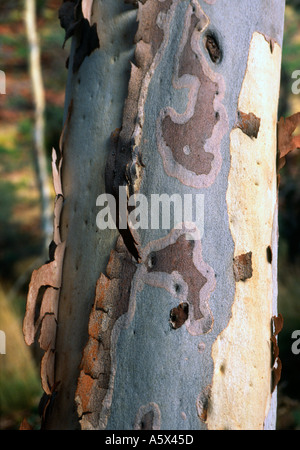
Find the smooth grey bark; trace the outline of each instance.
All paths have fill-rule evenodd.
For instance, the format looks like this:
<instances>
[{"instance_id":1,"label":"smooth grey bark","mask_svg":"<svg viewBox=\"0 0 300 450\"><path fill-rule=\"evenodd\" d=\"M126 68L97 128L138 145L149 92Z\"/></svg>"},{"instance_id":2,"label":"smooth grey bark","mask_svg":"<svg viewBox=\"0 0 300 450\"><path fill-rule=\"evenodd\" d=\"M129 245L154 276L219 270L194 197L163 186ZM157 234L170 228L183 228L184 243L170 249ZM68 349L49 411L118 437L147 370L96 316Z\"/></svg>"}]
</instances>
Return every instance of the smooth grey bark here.
<instances>
[{"instance_id":1,"label":"smooth grey bark","mask_svg":"<svg viewBox=\"0 0 300 450\"><path fill-rule=\"evenodd\" d=\"M43 426L49 429L72 429L77 428L110 429L157 428L173 430L275 428L276 390L271 397L271 349L270 340L271 316L276 314L277 209L276 198L276 118L284 10L284 0L244 0L208 1L148 0L145 5L139 4L139 25L135 58L133 40L136 30L136 11L118 1L94 1L92 18L97 24L101 48L86 57L77 74L72 73L72 56L78 42L76 36L73 41L66 98L66 121L68 108L72 101L72 112L65 132L62 173L64 201L60 226L62 241L66 243L59 305L55 360L55 400ZM152 194L200 194L204 196L204 233L201 240L187 241L188 228L131 230L135 243L127 235L124 239L127 246L135 245L140 257L138 264L118 240L116 230L98 230L96 198L108 189L116 195L116 186L124 184L130 192L143 193L149 201ZM115 150L109 136L117 128L122 128ZM192 162L174 151L176 143L188 140L181 150ZM269 61L275 73L265 73L264 61ZM188 126L195 116L197 122L188 130L179 131L179 126ZM256 290L266 286L271 293L267 298ZM179 326L178 319L184 304L188 306L188 314L184 311ZM200 152L195 154L195 141L202 141ZM105 167L110 154L114 160L108 164L105 186ZM272 251L272 261L267 261L267 245ZM128 279L130 288L127 299L124 291ZM264 201L270 187L270 203ZM255 243L266 234L261 246Z\"/></svg>"},{"instance_id":2,"label":"smooth grey bark","mask_svg":"<svg viewBox=\"0 0 300 450\"><path fill-rule=\"evenodd\" d=\"M86 58L78 73L72 74L72 58L79 39L73 38L70 60L70 67L66 93L65 121L71 99L73 99L73 111L69 126L65 146L62 178L65 199L61 222L62 241L67 240L67 244L63 271L64 283L61 291L57 343L56 376L61 382L61 393L56 404L58 414L54 413L47 422L47 428L73 429L79 427L78 417L75 405L75 393L83 347L86 343L88 335L88 319L94 300L96 282L101 272L105 272L111 249L114 247L118 234L116 230L99 230L96 225L97 208L96 199L102 193L106 192L104 181L104 170L110 147L110 133L122 123L122 111L127 92L130 73L130 62L135 54L133 42L136 29L136 11L119 1L117 2L94 2L94 16L97 20L97 27L101 50L93 52L91 56Z\"/></svg>"}]
</instances>

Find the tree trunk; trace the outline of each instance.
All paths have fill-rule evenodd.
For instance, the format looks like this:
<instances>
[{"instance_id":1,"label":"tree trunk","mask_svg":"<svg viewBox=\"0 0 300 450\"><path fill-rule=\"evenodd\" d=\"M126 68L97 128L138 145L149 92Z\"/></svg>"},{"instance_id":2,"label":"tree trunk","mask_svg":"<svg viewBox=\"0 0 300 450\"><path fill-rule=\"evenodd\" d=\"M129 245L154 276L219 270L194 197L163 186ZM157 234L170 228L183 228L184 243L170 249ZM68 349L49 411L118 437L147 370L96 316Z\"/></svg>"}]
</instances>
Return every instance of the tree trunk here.
<instances>
[{"instance_id":1,"label":"tree trunk","mask_svg":"<svg viewBox=\"0 0 300 450\"><path fill-rule=\"evenodd\" d=\"M65 121L60 150L54 153L54 170L57 194L54 251L51 262L33 274L23 330L29 344L38 326L34 321L37 294L44 285L44 295L38 324L42 326L41 337L45 354L42 364L42 381L48 400L43 405L43 427L50 429L165 429L182 430L215 429L274 429L276 414L276 387L281 363L272 359L271 339L275 349L277 331L272 335L277 313L277 203L276 132L284 9L284 0L225 0L150 0L138 2L138 27L135 9L116 0L94 1L90 24L96 23L100 45L77 68L83 33L76 31L70 56ZM113 229L105 199L120 231ZM49 297L55 306L49 311ZM46 328L50 316L55 320ZM83 11L89 2L82 1Z\"/></svg>"},{"instance_id":2,"label":"tree trunk","mask_svg":"<svg viewBox=\"0 0 300 450\"><path fill-rule=\"evenodd\" d=\"M45 108L45 97L44 90L41 67L39 42L38 38L36 20L36 4L35 0L26 0L25 5L25 21L29 50L29 65L35 111L34 136L34 150L37 174L38 184L41 200L41 215L43 238L43 250L46 253L53 232L52 221L52 204L50 183L47 166L47 159L45 147L45 122L44 118Z\"/></svg>"}]
</instances>

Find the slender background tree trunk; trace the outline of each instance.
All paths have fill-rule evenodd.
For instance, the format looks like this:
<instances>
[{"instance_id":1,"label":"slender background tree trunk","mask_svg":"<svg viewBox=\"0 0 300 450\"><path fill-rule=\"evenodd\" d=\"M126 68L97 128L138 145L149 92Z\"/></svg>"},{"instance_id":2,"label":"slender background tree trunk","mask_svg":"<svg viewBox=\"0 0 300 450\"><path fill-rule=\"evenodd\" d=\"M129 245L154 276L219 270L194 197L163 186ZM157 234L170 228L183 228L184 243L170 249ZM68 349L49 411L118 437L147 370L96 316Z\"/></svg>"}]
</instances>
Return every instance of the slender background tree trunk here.
<instances>
[{"instance_id":1,"label":"slender background tree trunk","mask_svg":"<svg viewBox=\"0 0 300 450\"><path fill-rule=\"evenodd\" d=\"M135 9L118 1L93 1L90 24L96 23L100 46L84 59L79 69L74 71L83 32L74 35L69 65L65 121L60 152L63 207L58 227L60 231L54 260L56 271L50 281L43 278L37 285L55 287L59 292L55 346L47 354L51 365L42 364L42 374L49 401L44 403L44 427L66 429L251 429L275 428L276 387L272 380L272 331L272 317L277 315L277 205L276 132L284 9L284 0L225 0L150 0L139 3L137 25ZM117 207L122 208L119 186L124 188L128 199L133 194L143 194L150 206L154 194L177 194L182 201L185 194L192 196L192 206L199 197L201 214L194 219L194 229L183 217L181 227L176 227L176 211L171 214L171 227L151 227L151 210L147 229L120 229L123 240L114 229L100 230L96 222L99 211L98 196L106 192L115 196ZM33 299L37 286L32 281L29 299ZM140 205L132 203L127 209L130 214ZM159 216L162 221L168 209L166 203ZM59 250L65 245L63 264Z\"/></svg>"},{"instance_id":2,"label":"slender background tree trunk","mask_svg":"<svg viewBox=\"0 0 300 450\"><path fill-rule=\"evenodd\" d=\"M37 30L36 8L36 4L35 0L25 0L25 21L29 50L29 65L34 105L35 105L34 140L34 152L36 165L38 185L40 190L42 227L43 237L43 249L46 254L53 233L52 220L52 201L49 176L47 166L47 158L45 146L45 121L44 117L45 111L45 98L42 74L41 67L39 42Z\"/></svg>"}]
</instances>

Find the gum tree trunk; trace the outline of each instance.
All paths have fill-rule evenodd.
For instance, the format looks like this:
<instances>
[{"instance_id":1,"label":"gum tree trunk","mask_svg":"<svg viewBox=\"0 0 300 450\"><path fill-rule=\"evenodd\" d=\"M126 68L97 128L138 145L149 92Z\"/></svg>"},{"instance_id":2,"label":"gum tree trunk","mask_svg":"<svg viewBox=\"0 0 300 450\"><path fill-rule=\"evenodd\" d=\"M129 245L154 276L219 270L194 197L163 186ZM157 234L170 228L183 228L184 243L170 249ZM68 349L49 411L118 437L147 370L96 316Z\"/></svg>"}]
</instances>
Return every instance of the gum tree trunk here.
<instances>
[{"instance_id":1,"label":"gum tree trunk","mask_svg":"<svg viewBox=\"0 0 300 450\"><path fill-rule=\"evenodd\" d=\"M284 9L284 0L149 0L139 1L137 9L118 0L95 0L90 17L85 11L91 2L82 2L83 16L96 26L100 45L78 62L85 29L75 32L69 63L65 121L60 150L53 151L53 167L56 190L55 229L50 262L32 275L24 325L25 336L29 345L39 328L41 346L45 350L41 370L45 395L41 403L44 429L162 429L185 430L210 429L274 429L276 413L276 389L280 368L278 354L272 355L271 338L276 348L276 333L272 336L272 317L277 315L277 203L276 132ZM121 231L104 227L108 215L103 193L108 193L110 209ZM36 299L42 291L43 297L38 322L34 322Z\"/></svg>"}]
</instances>

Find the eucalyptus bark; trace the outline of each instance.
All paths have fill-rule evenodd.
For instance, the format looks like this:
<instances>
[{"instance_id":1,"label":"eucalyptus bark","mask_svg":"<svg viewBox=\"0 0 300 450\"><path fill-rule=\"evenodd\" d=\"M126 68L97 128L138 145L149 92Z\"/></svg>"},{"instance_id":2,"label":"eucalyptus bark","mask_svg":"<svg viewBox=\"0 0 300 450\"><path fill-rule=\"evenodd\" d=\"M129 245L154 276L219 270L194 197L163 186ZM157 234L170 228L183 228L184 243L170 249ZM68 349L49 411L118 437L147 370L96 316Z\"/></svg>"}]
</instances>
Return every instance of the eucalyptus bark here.
<instances>
[{"instance_id":1,"label":"eucalyptus bark","mask_svg":"<svg viewBox=\"0 0 300 450\"><path fill-rule=\"evenodd\" d=\"M60 173L64 203L57 226L60 234L54 239L56 251L52 261L60 268L45 285L55 287L57 311L53 312L58 324L50 354L42 372L51 409L44 405L44 427L50 429L169 429L177 430L218 429L274 429L276 419L276 387L271 378L278 368L272 359L272 317L277 316L277 210L276 133L284 10L284 0L201 0L149 0L138 3L137 23L135 9L118 1L95 1L90 23L96 22L100 46L89 55L74 74L72 67L80 36L74 35L69 65L65 122L60 157L54 156L56 173ZM178 199L191 198L190 209L198 205L202 214L191 216L188 206L180 221L176 210L172 209L170 227L162 227L169 204L160 212L158 228L149 205L162 194ZM116 220L120 231L99 228L99 194L113 195L117 209ZM145 197L149 206L148 227L135 227L132 218L140 225L147 215L142 208L143 217L136 212ZM127 208L127 229L118 214L123 204L123 191L130 202Z\"/></svg>"}]
</instances>

